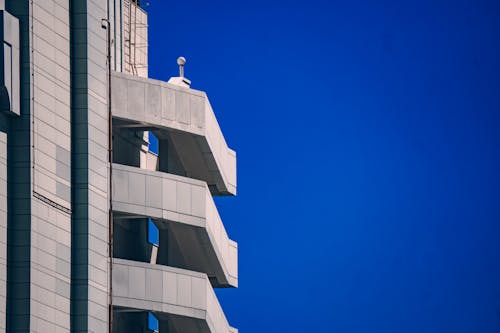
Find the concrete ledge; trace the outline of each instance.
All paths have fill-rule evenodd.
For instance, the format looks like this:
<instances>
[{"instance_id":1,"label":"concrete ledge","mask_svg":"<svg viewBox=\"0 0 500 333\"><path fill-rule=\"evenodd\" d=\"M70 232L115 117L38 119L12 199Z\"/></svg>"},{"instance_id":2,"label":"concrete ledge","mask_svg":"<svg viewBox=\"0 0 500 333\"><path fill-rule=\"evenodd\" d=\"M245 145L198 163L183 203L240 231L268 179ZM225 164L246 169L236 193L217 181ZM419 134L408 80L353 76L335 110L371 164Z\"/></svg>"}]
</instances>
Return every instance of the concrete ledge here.
<instances>
[{"instance_id":1,"label":"concrete ledge","mask_svg":"<svg viewBox=\"0 0 500 333\"><path fill-rule=\"evenodd\" d=\"M182 245L191 253L185 253L191 256L189 261L193 263L194 269L208 273L215 276L217 280L216 286L225 286L238 287L238 247L237 243L229 239L208 187L205 182L170 174L117 164L113 164L113 207L115 211L183 224L189 228L172 228L173 232L181 239L185 239ZM190 242L193 233L205 242Z\"/></svg>"},{"instance_id":2,"label":"concrete ledge","mask_svg":"<svg viewBox=\"0 0 500 333\"><path fill-rule=\"evenodd\" d=\"M230 327L208 279L205 274L171 267L119 259L114 258L113 263L113 304L120 307L150 311L162 314L166 317L171 315L191 318L196 321L201 321L200 332L221 333L238 332L234 328Z\"/></svg>"},{"instance_id":3,"label":"concrete ledge","mask_svg":"<svg viewBox=\"0 0 500 333\"><path fill-rule=\"evenodd\" d=\"M190 177L205 181L216 189L215 194L236 194L236 153L228 147L206 94L200 91L182 87L157 80L142 78L122 73L114 72L112 76L112 107L113 117L152 129L168 131L177 149L180 153L180 157Z\"/></svg>"}]
</instances>

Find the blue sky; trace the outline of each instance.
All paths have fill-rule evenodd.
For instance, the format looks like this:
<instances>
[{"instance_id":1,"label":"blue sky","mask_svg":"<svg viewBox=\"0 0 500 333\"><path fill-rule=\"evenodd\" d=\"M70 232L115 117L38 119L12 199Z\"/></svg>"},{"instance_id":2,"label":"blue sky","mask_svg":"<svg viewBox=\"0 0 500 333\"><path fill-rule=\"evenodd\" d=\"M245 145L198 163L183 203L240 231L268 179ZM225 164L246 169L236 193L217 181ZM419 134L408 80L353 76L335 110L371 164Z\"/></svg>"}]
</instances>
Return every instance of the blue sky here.
<instances>
[{"instance_id":1,"label":"blue sky","mask_svg":"<svg viewBox=\"0 0 500 333\"><path fill-rule=\"evenodd\" d=\"M215 200L231 238L239 242L240 288L217 291L230 323L244 332L480 332L500 332L500 3L496 1L354 1L179 1L149 0L150 40L150 77L166 80L177 73L176 58L180 55L187 57L186 74L195 89L206 90L229 145L238 152L238 197Z\"/></svg>"}]
</instances>

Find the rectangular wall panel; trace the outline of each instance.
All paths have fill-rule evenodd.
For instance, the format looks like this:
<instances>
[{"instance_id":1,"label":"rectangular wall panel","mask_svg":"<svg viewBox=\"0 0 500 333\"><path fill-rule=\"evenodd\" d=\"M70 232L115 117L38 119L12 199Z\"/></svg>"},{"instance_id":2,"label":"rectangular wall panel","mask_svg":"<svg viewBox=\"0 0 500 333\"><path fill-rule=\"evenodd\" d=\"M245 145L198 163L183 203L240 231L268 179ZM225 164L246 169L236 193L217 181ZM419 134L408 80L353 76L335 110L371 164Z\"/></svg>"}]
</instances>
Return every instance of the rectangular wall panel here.
<instances>
[{"instance_id":1,"label":"rectangular wall panel","mask_svg":"<svg viewBox=\"0 0 500 333\"><path fill-rule=\"evenodd\" d=\"M31 226L31 266L30 273L31 281L30 324L32 332L70 332L71 234L71 157L70 118L71 114L70 101L70 53L69 0L45 0L31 2L32 20L32 66L33 78L32 85L33 97L31 101L33 128L33 194Z\"/></svg>"},{"instance_id":2,"label":"rectangular wall panel","mask_svg":"<svg viewBox=\"0 0 500 333\"><path fill-rule=\"evenodd\" d=\"M107 52L107 31L102 26L102 19L107 17L107 1L88 0L80 1L73 0L71 9L72 21L71 41L72 71L72 154L73 158L72 173L73 200L72 243L73 248L72 263L72 296L73 310L72 332L106 332L108 328L109 275L108 248L108 213L109 209L108 186L108 125L106 60Z\"/></svg>"},{"instance_id":3,"label":"rectangular wall panel","mask_svg":"<svg viewBox=\"0 0 500 333\"><path fill-rule=\"evenodd\" d=\"M0 132L0 331L5 331L6 327L6 304L7 256L7 133Z\"/></svg>"},{"instance_id":4,"label":"rectangular wall panel","mask_svg":"<svg viewBox=\"0 0 500 333\"><path fill-rule=\"evenodd\" d=\"M34 130L34 191L69 210L71 205L70 173L71 165L70 114L70 51L69 0L45 0L33 2L33 35L33 51L32 55L33 71L33 103L32 107Z\"/></svg>"},{"instance_id":5,"label":"rectangular wall panel","mask_svg":"<svg viewBox=\"0 0 500 333\"><path fill-rule=\"evenodd\" d=\"M7 268L7 332L30 332L32 328L30 301L31 293L31 223L32 185L32 129L31 114L32 82L31 49L32 45L31 22L32 9L29 0L5 0L6 10L14 16L19 19L20 63L20 116L10 119L8 134L7 151L8 161L7 165L8 175L8 199Z\"/></svg>"}]
</instances>

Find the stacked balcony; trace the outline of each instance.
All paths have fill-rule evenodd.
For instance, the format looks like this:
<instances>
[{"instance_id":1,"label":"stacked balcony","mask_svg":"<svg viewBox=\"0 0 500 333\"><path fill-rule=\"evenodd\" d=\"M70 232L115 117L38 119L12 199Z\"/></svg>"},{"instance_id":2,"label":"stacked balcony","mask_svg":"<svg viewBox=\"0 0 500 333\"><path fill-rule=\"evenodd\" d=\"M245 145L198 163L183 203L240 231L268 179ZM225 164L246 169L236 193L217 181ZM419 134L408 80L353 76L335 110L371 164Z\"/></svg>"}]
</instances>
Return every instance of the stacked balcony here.
<instances>
[{"instance_id":1,"label":"stacked balcony","mask_svg":"<svg viewBox=\"0 0 500 333\"><path fill-rule=\"evenodd\" d=\"M112 178L113 186L113 323L116 330L124 333L142 330L166 333L197 332L225 333L238 331L229 325L212 288L221 287L238 287L237 244L228 237L213 200L213 195L236 195L236 155L227 145L205 93L188 88L155 80L142 78L121 73L112 73L113 151Z\"/></svg>"}]
</instances>

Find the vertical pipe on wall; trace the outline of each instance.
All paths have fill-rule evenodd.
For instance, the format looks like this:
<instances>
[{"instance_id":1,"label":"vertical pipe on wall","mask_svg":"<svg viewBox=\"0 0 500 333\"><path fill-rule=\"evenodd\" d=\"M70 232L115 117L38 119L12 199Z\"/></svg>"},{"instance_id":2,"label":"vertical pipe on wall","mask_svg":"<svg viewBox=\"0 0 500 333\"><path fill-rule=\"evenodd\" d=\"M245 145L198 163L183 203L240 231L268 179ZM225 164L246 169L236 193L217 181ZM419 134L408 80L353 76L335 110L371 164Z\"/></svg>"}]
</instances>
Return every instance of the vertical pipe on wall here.
<instances>
[{"instance_id":1,"label":"vertical pipe on wall","mask_svg":"<svg viewBox=\"0 0 500 333\"><path fill-rule=\"evenodd\" d=\"M102 20L102 26L106 28L107 32L107 87L108 123L108 151L109 173L109 195L108 228L109 234L108 232L109 272L109 311L108 316L109 332L112 333L113 329L113 293L112 284L113 252L113 216L112 193L112 173L113 151L112 146L113 142L112 137L112 119L111 96L111 70L112 66L111 59L111 28L109 12L110 4L108 0L108 18Z\"/></svg>"}]
</instances>

